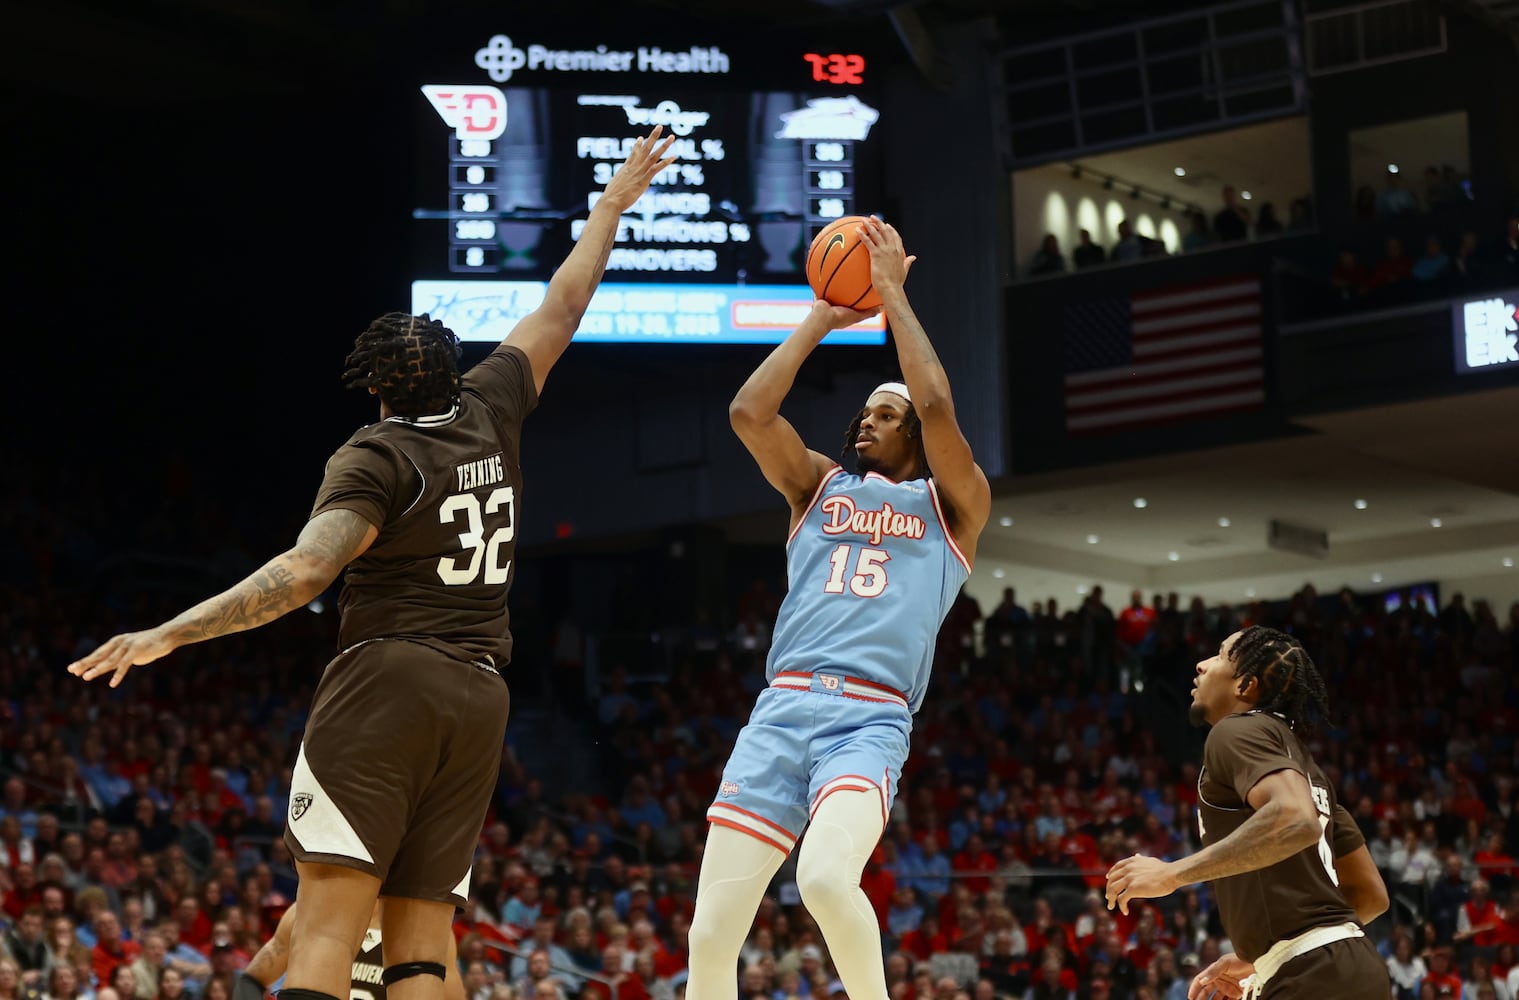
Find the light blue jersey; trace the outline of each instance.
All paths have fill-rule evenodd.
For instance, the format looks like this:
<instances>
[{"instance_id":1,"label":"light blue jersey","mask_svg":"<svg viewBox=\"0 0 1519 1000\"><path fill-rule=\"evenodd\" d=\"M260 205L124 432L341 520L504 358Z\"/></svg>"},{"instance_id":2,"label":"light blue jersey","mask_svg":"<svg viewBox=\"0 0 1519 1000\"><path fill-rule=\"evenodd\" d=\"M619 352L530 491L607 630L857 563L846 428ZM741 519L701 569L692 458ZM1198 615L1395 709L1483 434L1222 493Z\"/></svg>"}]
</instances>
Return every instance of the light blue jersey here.
<instances>
[{"instance_id":1,"label":"light blue jersey","mask_svg":"<svg viewBox=\"0 0 1519 1000\"><path fill-rule=\"evenodd\" d=\"M970 569L947 529L932 480L897 483L872 472L863 477L835 468L824 478L787 544L789 589L779 613L767 667L768 688L761 693L725 767L718 793L707 815L711 823L744 832L789 854L816 807L834 791L880 791L883 828L909 748L912 714L919 708L927 687L938 630Z\"/></svg>"},{"instance_id":2,"label":"light blue jersey","mask_svg":"<svg viewBox=\"0 0 1519 1000\"><path fill-rule=\"evenodd\" d=\"M780 608L767 663L767 678L772 684L782 672L836 671L901 692L916 713L926 692L938 630L970 571L945 523L933 480L895 482L874 472L861 477L836 468L826 476L787 544L788 592Z\"/></svg>"}]
</instances>

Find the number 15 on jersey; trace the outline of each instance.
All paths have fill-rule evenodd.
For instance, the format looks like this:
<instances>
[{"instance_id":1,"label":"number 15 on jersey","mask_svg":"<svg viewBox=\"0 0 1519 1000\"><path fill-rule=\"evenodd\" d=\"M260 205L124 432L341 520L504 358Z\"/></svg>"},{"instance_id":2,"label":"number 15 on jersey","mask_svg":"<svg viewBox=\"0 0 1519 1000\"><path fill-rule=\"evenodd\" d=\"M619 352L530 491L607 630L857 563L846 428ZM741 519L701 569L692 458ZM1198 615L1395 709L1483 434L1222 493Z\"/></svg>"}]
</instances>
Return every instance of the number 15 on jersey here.
<instances>
[{"instance_id":1,"label":"number 15 on jersey","mask_svg":"<svg viewBox=\"0 0 1519 1000\"><path fill-rule=\"evenodd\" d=\"M888 583L886 564L892 558L886 550L840 543L829 556L831 571L823 589L825 594L843 594L847 588L850 593L862 598L872 598L882 595Z\"/></svg>"}]
</instances>

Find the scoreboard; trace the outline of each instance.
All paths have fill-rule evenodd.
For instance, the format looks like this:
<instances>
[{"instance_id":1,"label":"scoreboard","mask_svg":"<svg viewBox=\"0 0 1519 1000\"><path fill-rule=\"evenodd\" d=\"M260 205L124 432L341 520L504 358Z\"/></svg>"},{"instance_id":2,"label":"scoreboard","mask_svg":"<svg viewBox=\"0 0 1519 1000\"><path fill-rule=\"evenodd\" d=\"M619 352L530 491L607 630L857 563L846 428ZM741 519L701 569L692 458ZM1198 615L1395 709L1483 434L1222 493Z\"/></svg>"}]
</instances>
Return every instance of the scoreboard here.
<instances>
[{"instance_id":1,"label":"scoreboard","mask_svg":"<svg viewBox=\"0 0 1519 1000\"><path fill-rule=\"evenodd\" d=\"M417 96L425 176L435 201L414 210L419 251L411 307L446 322L464 340L498 341L544 298L548 280L580 236L587 215L637 138L658 125L675 138L672 162L623 218L604 278L575 338L583 342L777 343L798 324L814 300L801 268L812 235L840 216L880 210L880 122L866 54L740 43L673 45L653 36L618 46L590 37L565 46L497 33L460 47L458 71L447 82L425 83ZM826 344L883 344L884 320L879 317L829 335Z\"/></svg>"}]
</instances>

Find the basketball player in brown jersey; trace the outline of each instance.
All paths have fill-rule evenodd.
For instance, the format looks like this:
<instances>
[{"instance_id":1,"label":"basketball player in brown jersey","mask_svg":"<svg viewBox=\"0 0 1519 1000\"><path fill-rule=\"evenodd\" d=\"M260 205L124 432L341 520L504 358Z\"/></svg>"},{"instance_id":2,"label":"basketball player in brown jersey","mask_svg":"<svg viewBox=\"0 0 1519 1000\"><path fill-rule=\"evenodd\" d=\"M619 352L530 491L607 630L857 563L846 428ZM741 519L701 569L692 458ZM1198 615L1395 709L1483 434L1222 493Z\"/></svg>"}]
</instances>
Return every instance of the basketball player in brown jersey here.
<instances>
[{"instance_id":1,"label":"basketball player in brown jersey","mask_svg":"<svg viewBox=\"0 0 1519 1000\"><path fill-rule=\"evenodd\" d=\"M263 1000L272 986L285 975L288 963L291 933L298 904L292 904L280 918L274 934L254 955L246 968L235 975L231 1000ZM387 1000L386 988L383 982L384 946L381 924L381 903L377 900L362 942L352 964L349 1000ZM444 1000L466 1000L462 977L457 966L457 943L450 933L445 963Z\"/></svg>"},{"instance_id":2,"label":"basketball player in brown jersey","mask_svg":"<svg viewBox=\"0 0 1519 1000\"><path fill-rule=\"evenodd\" d=\"M429 317L387 313L360 334L347 360L346 383L378 396L380 420L357 431L330 459L310 519L294 545L232 588L151 629L116 636L68 668L75 675L119 685L133 666L151 663L181 646L262 625L309 603L347 569L340 605L340 653L328 664L318 686L293 775L285 839L297 862L299 884L284 1000L334 1000L350 991L350 969L378 895L387 901L382 912L389 1000L441 1000L451 916L468 891L472 857L497 776L509 702L501 672L511 653L506 607L523 486L518 462L522 420L533 410L551 368L567 348L603 274L621 219L671 158L657 128L636 143L590 213L576 246L548 283L542 304L518 323L499 347L461 378L456 335Z\"/></svg>"},{"instance_id":3,"label":"basketball player in brown jersey","mask_svg":"<svg viewBox=\"0 0 1519 1000\"><path fill-rule=\"evenodd\" d=\"M1204 849L1172 863L1139 855L1116 863L1107 875L1107 903L1127 914L1132 900L1164 897L1182 886L1212 880L1223 926L1235 950L1198 974L1189 990L1189 998L1253 996L1272 1000L1331 997L1341 1000L1385 1000L1391 991L1386 968L1361 928L1387 908L1388 896L1363 838L1309 752L1304 736L1327 712L1326 690L1314 663L1294 637L1273 629L1254 625L1225 639L1218 654L1198 664L1190 715L1194 724L1210 726L1199 783L1199 829Z\"/></svg>"}]
</instances>

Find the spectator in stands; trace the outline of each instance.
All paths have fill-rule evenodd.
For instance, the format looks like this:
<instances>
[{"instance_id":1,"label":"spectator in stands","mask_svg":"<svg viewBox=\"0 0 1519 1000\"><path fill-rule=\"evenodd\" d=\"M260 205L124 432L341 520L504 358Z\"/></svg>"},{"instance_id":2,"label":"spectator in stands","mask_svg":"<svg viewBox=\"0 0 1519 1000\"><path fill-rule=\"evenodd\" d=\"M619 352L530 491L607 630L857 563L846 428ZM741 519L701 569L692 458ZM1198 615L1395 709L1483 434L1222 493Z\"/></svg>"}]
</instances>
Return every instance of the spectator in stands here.
<instances>
[{"instance_id":1,"label":"spectator in stands","mask_svg":"<svg viewBox=\"0 0 1519 1000\"><path fill-rule=\"evenodd\" d=\"M1448 989L1450 996L1460 998L1462 990L1461 978L1451 969L1451 949L1445 945L1439 945L1430 952L1429 970L1421 984L1421 989L1426 985L1433 986L1439 996L1441 991Z\"/></svg>"},{"instance_id":2,"label":"spectator in stands","mask_svg":"<svg viewBox=\"0 0 1519 1000\"><path fill-rule=\"evenodd\" d=\"M102 909L94 920L96 942L92 951L93 981L105 984L110 981L112 970L118 965L131 963L141 951L141 946L135 942L127 941L122 938L119 918L109 909Z\"/></svg>"},{"instance_id":3,"label":"spectator in stands","mask_svg":"<svg viewBox=\"0 0 1519 1000\"><path fill-rule=\"evenodd\" d=\"M1109 259L1116 262L1137 260L1142 254L1142 247L1139 238L1134 231L1132 225L1127 218L1119 222L1117 231L1118 239L1108 254Z\"/></svg>"},{"instance_id":4,"label":"spectator in stands","mask_svg":"<svg viewBox=\"0 0 1519 1000\"><path fill-rule=\"evenodd\" d=\"M1392 289L1411 279L1413 270L1413 261L1404 253L1402 241L1394 235L1386 240L1384 257L1373 268L1368 285L1371 290L1381 291Z\"/></svg>"},{"instance_id":5,"label":"spectator in stands","mask_svg":"<svg viewBox=\"0 0 1519 1000\"><path fill-rule=\"evenodd\" d=\"M30 991L22 985L20 970L15 961L0 953L0 1000L24 1000L29 996L35 995L36 986Z\"/></svg>"},{"instance_id":6,"label":"spectator in stands","mask_svg":"<svg viewBox=\"0 0 1519 1000\"><path fill-rule=\"evenodd\" d=\"M0 954L14 961L23 986L29 989L39 987L45 980L54 960L44 938L43 927L43 912L39 903L33 903L25 908L14 925L0 940Z\"/></svg>"},{"instance_id":7,"label":"spectator in stands","mask_svg":"<svg viewBox=\"0 0 1519 1000\"><path fill-rule=\"evenodd\" d=\"M1256 238L1263 238L1281 234L1284 230L1282 223L1277 219L1273 203L1265 201L1260 208L1255 227Z\"/></svg>"},{"instance_id":8,"label":"spectator in stands","mask_svg":"<svg viewBox=\"0 0 1519 1000\"><path fill-rule=\"evenodd\" d=\"M1488 267L1483 255L1476 232L1468 229L1462 232L1458 249L1451 262L1452 275L1457 284L1466 288L1481 286L1486 283Z\"/></svg>"},{"instance_id":9,"label":"spectator in stands","mask_svg":"<svg viewBox=\"0 0 1519 1000\"><path fill-rule=\"evenodd\" d=\"M73 966L61 963L55 965L50 972L44 996L46 1000L93 1000L93 993L86 984L82 986Z\"/></svg>"},{"instance_id":10,"label":"spectator in stands","mask_svg":"<svg viewBox=\"0 0 1519 1000\"><path fill-rule=\"evenodd\" d=\"M1030 274L1034 276L1062 273L1066 270L1064 255L1060 251L1058 240L1052 232L1044 237L1040 248L1035 254L1030 269Z\"/></svg>"},{"instance_id":11,"label":"spectator in stands","mask_svg":"<svg viewBox=\"0 0 1519 1000\"><path fill-rule=\"evenodd\" d=\"M1082 229L1079 233L1079 244L1074 250L1072 255L1075 266L1078 270L1089 268L1104 263L1106 259L1106 254L1102 246L1093 242L1090 230Z\"/></svg>"},{"instance_id":12,"label":"spectator in stands","mask_svg":"<svg viewBox=\"0 0 1519 1000\"><path fill-rule=\"evenodd\" d=\"M153 1000L159 995L161 978L167 964L167 944L161 933L154 932L143 935L141 955L125 966L132 977L132 992L126 998L134 997L138 1000Z\"/></svg>"},{"instance_id":13,"label":"spectator in stands","mask_svg":"<svg viewBox=\"0 0 1519 1000\"><path fill-rule=\"evenodd\" d=\"M541 914L533 920L531 938L521 943L517 955L512 958L509 969L511 981L516 982L529 975L535 982L544 975L533 974L529 968L529 959L532 954L542 953L559 978L564 979L567 991L578 994L582 981L577 977L567 976L566 971L577 964L569 952L555 943L555 917L545 914Z\"/></svg>"},{"instance_id":14,"label":"spectator in stands","mask_svg":"<svg viewBox=\"0 0 1519 1000\"><path fill-rule=\"evenodd\" d=\"M1458 907L1453 940L1459 944L1468 941L1488 955L1499 942L1499 930L1501 923L1501 914L1495 902L1490 898L1488 881L1480 876L1471 882L1469 889L1469 898Z\"/></svg>"},{"instance_id":15,"label":"spectator in stands","mask_svg":"<svg viewBox=\"0 0 1519 1000\"><path fill-rule=\"evenodd\" d=\"M1417 200L1413 193L1403 187L1401 174L1396 166L1390 165L1385 176L1383 191L1378 194L1376 204L1377 217L1386 220L1416 213L1419 209Z\"/></svg>"},{"instance_id":16,"label":"spectator in stands","mask_svg":"<svg viewBox=\"0 0 1519 1000\"><path fill-rule=\"evenodd\" d=\"M1205 214L1197 210L1187 211L1188 229L1182 238L1181 247L1182 252L1190 252L1204 248L1214 243L1214 237Z\"/></svg>"},{"instance_id":17,"label":"spectator in stands","mask_svg":"<svg viewBox=\"0 0 1519 1000\"><path fill-rule=\"evenodd\" d=\"M1119 614L1116 627L1117 654L1122 662L1124 672L1123 683L1139 675L1143 656L1148 652L1148 648L1158 615L1154 609L1145 605L1142 591L1135 589L1131 593L1130 604Z\"/></svg>"},{"instance_id":18,"label":"spectator in stands","mask_svg":"<svg viewBox=\"0 0 1519 1000\"><path fill-rule=\"evenodd\" d=\"M512 976L512 983L519 996L529 1000L552 1000L556 997L572 995L576 992L569 989L552 968L548 952L542 949L534 948L523 961L520 953L514 964L522 959L522 972ZM540 996L538 990L546 985L553 989L547 996Z\"/></svg>"},{"instance_id":19,"label":"spectator in stands","mask_svg":"<svg viewBox=\"0 0 1519 1000\"><path fill-rule=\"evenodd\" d=\"M172 968L167 968L163 971L157 1000L181 1000L186 994L186 986L183 978L178 971ZM230 989L226 989L225 996L230 997ZM208 990L207 1000L215 1000L210 996Z\"/></svg>"},{"instance_id":20,"label":"spectator in stands","mask_svg":"<svg viewBox=\"0 0 1519 1000\"><path fill-rule=\"evenodd\" d=\"M1405 934L1398 937L1394 950L1394 954L1388 957L1386 963L1396 1000L1417 1000L1420 985L1429 973L1423 958L1414 953L1413 940Z\"/></svg>"},{"instance_id":21,"label":"spectator in stands","mask_svg":"<svg viewBox=\"0 0 1519 1000\"><path fill-rule=\"evenodd\" d=\"M516 892L509 897L502 910L501 919L507 925L525 933L533 927L543 909L543 905L539 895L540 885L537 876L528 876L523 878Z\"/></svg>"},{"instance_id":22,"label":"spectator in stands","mask_svg":"<svg viewBox=\"0 0 1519 1000\"><path fill-rule=\"evenodd\" d=\"M1247 239L1251 220L1249 209L1240 201L1233 185L1226 185L1222 189L1223 208L1213 217L1213 231L1220 242L1235 242Z\"/></svg>"},{"instance_id":23,"label":"spectator in stands","mask_svg":"<svg viewBox=\"0 0 1519 1000\"><path fill-rule=\"evenodd\" d=\"M1451 942L1456 931L1458 918L1463 906L1471 896L1471 890L1464 873L1464 858L1453 852L1446 856L1442 875L1432 886L1429 893L1428 914L1435 924L1441 943Z\"/></svg>"},{"instance_id":24,"label":"spectator in stands","mask_svg":"<svg viewBox=\"0 0 1519 1000\"><path fill-rule=\"evenodd\" d=\"M1370 276L1359 261L1355 252L1348 248L1342 248L1339 254L1337 262L1330 278L1331 285L1342 302L1352 302L1361 298L1365 293L1370 283Z\"/></svg>"},{"instance_id":25,"label":"spectator in stands","mask_svg":"<svg viewBox=\"0 0 1519 1000\"><path fill-rule=\"evenodd\" d=\"M1438 234L1429 234L1426 240L1425 252L1412 266L1412 276L1415 280L1427 283L1443 280L1449 273L1451 264L1450 257L1444 250L1441 239Z\"/></svg>"},{"instance_id":26,"label":"spectator in stands","mask_svg":"<svg viewBox=\"0 0 1519 1000\"><path fill-rule=\"evenodd\" d=\"M1298 232L1310 230L1314 227L1314 221L1312 201L1306 197L1301 197L1293 200L1289 208L1289 217L1286 228L1290 232Z\"/></svg>"},{"instance_id":27,"label":"spectator in stands","mask_svg":"<svg viewBox=\"0 0 1519 1000\"><path fill-rule=\"evenodd\" d=\"M1497 279L1505 283L1519 282L1519 214L1512 214L1507 218L1505 233L1499 245L1496 257L1498 266Z\"/></svg>"},{"instance_id":28,"label":"spectator in stands","mask_svg":"<svg viewBox=\"0 0 1519 1000\"><path fill-rule=\"evenodd\" d=\"M1378 214L1377 193L1371 185L1362 185L1357 189L1354 201L1354 218L1360 222L1371 222L1376 220Z\"/></svg>"}]
</instances>

